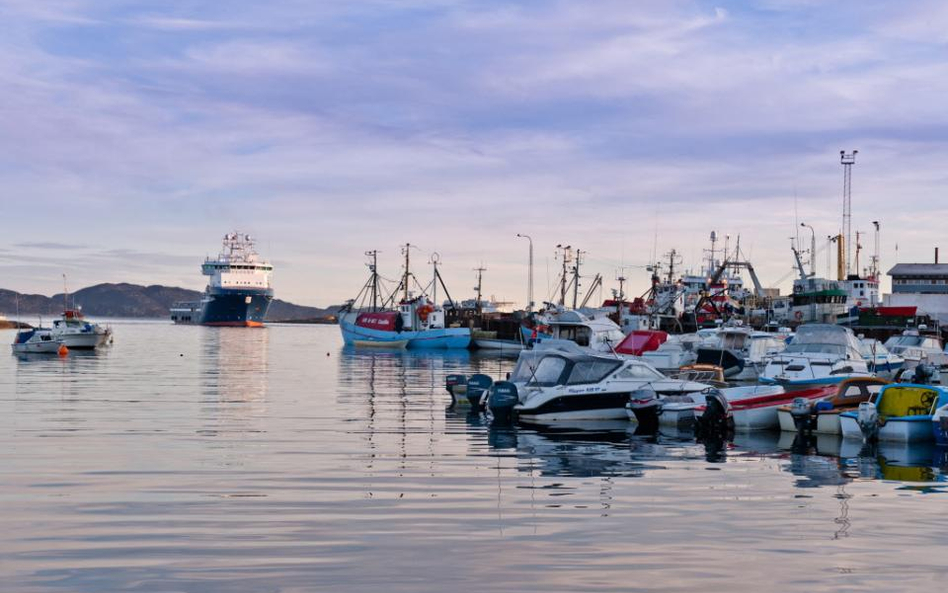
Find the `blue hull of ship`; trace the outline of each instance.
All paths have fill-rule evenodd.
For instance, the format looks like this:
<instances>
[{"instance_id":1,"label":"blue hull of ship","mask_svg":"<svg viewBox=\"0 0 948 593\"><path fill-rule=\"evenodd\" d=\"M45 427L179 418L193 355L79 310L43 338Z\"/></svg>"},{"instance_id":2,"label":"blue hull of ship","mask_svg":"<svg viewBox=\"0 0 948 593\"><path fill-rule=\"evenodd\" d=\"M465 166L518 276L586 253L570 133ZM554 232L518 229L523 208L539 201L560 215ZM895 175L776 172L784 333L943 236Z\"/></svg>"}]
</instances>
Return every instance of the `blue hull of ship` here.
<instances>
[{"instance_id":1,"label":"blue hull of ship","mask_svg":"<svg viewBox=\"0 0 948 593\"><path fill-rule=\"evenodd\" d=\"M209 293L203 304L199 323L203 325L218 326L256 327L263 325L268 310L273 297L273 290L218 289Z\"/></svg>"},{"instance_id":2,"label":"blue hull of ship","mask_svg":"<svg viewBox=\"0 0 948 593\"><path fill-rule=\"evenodd\" d=\"M340 327L345 345L351 345L357 341L377 342L382 343L408 340L407 349L467 349L471 342L471 336L469 328L455 328L433 329L417 331L405 331L399 332L378 330L360 327L341 318Z\"/></svg>"}]
</instances>

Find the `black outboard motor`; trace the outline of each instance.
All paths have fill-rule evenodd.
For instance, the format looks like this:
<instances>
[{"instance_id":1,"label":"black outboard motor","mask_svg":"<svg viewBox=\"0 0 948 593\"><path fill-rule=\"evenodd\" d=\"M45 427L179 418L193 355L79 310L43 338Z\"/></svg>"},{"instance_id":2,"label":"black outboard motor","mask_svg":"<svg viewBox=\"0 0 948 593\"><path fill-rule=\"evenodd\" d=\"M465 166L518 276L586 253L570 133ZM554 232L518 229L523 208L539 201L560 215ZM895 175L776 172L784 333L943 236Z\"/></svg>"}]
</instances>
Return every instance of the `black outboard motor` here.
<instances>
[{"instance_id":1,"label":"black outboard motor","mask_svg":"<svg viewBox=\"0 0 948 593\"><path fill-rule=\"evenodd\" d=\"M634 413L638 426L635 433L648 433L657 431L659 424L659 415L661 411L662 403L656 392L649 386L630 392L627 408Z\"/></svg>"},{"instance_id":2,"label":"black outboard motor","mask_svg":"<svg viewBox=\"0 0 948 593\"><path fill-rule=\"evenodd\" d=\"M453 406L457 401L459 396L465 394L468 379L466 375L460 374L450 374L446 376L445 383L446 390L451 396Z\"/></svg>"},{"instance_id":3,"label":"black outboard motor","mask_svg":"<svg viewBox=\"0 0 948 593\"><path fill-rule=\"evenodd\" d=\"M468 379L466 389L466 396L471 405L473 411L478 411L482 409L484 400L488 390L494 381L489 376L482 374L474 374Z\"/></svg>"},{"instance_id":4,"label":"black outboard motor","mask_svg":"<svg viewBox=\"0 0 948 593\"><path fill-rule=\"evenodd\" d=\"M498 381L491 387L487 400L487 406L493 416L494 422L498 422L502 423L509 422L513 419L514 412L514 408L519 402L519 398L517 389L515 385L508 381Z\"/></svg>"},{"instance_id":5,"label":"black outboard motor","mask_svg":"<svg viewBox=\"0 0 948 593\"><path fill-rule=\"evenodd\" d=\"M704 412L696 419L696 436L700 439L726 439L733 435L734 423L729 404L722 392L717 389L710 389L705 395L706 403Z\"/></svg>"},{"instance_id":6,"label":"black outboard motor","mask_svg":"<svg viewBox=\"0 0 948 593\"><path fill-rule=\"evenodd\" d=\"M912 382L916 384L925 385L931 384L936 369L930 364L926 363L918 363L914 369L914 376Z\"/></svg>"}]
</instances>

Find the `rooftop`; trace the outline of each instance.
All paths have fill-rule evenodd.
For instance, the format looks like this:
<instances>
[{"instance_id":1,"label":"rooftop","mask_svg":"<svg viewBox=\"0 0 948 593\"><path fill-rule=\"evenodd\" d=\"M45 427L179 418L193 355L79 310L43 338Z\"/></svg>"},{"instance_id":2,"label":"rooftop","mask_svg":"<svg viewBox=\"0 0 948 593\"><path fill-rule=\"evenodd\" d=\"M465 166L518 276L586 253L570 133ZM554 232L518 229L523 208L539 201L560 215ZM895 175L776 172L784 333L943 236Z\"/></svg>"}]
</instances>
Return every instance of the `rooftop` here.
<instances>
[{"instance_id":1,"label":"rooftop","mask_svg":"<svg viewBox=\"0 0 948 593\"><path fill-rule=\"evenodd\" d=\"M888 275L893 276L944 276L948 277L948 264L924 263L899 263L888 271Z\"/></svg>"}]
</instances>

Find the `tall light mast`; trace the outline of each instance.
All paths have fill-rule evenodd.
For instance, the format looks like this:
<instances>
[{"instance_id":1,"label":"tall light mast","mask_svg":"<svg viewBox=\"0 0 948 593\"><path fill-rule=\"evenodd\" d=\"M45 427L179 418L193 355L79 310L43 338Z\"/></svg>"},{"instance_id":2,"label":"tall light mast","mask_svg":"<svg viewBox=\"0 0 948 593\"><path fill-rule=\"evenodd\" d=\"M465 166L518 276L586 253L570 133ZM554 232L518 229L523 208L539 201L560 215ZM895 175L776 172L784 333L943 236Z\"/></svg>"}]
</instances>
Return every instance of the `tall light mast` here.
<instances>
[{"instance_id":1,"label":"tall light mast","mask_svg":"<svg viewBox=\"0 0 948 593\"><path fill-rule=\"evenodd\" d=\"M534 305L534 298L533 294L534 282L534 268L533 247L532 238L529 236L518 232L517 237L527 239L529 243L528 276L527 312L532 312Z\"/></svg>"},{"instance_id":2,"label":"tall light mast","mask_svg":"<svg viewBox=\"0 0 948 593\"><path fill-rule=\"evenodd\" d=\"M846 238L843 247L843 251L845 251L845 258L846 272L847 278L852 272L851 263L852 243L851 220L852 215L851 204L851 175L852 169L858 150L854 150L847 154L844 150L840 150L840 161L843 166L844 171L843 194L843 221L842 236Z\"/></svg>"}]
</instances>

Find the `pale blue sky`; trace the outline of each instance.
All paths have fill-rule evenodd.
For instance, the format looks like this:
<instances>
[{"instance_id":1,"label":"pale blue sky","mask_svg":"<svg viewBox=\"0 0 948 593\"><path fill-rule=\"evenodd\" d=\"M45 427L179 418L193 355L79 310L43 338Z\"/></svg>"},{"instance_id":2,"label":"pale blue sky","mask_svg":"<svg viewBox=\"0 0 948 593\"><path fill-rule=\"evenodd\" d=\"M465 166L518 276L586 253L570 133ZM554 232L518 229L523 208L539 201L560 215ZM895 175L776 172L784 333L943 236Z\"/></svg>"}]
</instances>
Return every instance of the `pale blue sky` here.
<instances>
[{"instance_id":1,"label":"pale blue sky","mask_svg":"<svg viewBox=\"0 0 948 593\"><path fill-rule=\"evenodd\" d=\"M656 227L660 254L675 246L694 265L711 230L738 235L767 285L788 277L795 210L824 237L838 230L841 198L840 148L860 150L854 176L854 228L869 231L872 219L883 223L883 268L900 261L928 260L943 235L948 154L948 5L942 2L706 2L409 0L168 2L89 0L0 0L4 35L0 37L0 286L31 292L55 292L65 271L76 287L102 282L160 283L202 288L199 264L232 226L254 233L277 266L275 282L279 297L324 306L354 295L364 279L363 250L377 248L387 276L398 274L399 243L417 243L419 262L437 250L454 297L471 297L475 266L484 262L488 294L523 301L526 245L515 233L531 233L536 246L538 301L552 278L554 244L569 243L590 251L588 270L612 279L619 264L640 265L650 260ZM627 269L637 292L646 289L646 273Z\"/></svg>"}]
</instances>

